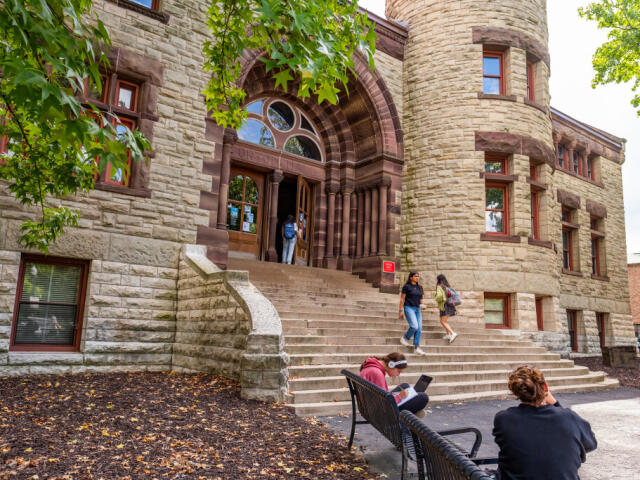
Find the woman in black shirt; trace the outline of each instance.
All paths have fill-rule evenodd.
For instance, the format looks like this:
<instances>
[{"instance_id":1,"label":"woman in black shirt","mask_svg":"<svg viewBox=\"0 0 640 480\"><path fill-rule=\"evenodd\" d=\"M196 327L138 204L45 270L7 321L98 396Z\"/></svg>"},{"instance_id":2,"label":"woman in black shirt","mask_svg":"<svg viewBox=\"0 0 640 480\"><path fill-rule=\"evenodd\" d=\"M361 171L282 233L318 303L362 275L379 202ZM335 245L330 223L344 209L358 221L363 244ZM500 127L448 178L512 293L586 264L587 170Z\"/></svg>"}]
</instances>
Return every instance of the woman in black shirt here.
<instances>
[{"instance_id":1,"label":"woman in black shirt","mask_svg":"<svg viewBox=\"0 0 640 480\"><path fill-rule=\"evenodd\" d=\"M589 423L571 410L563 408L551 394L542 374L537 368L527 365L522 365L512 372L509 378L508 388L521 400L521 405L496 413L493 432L496 443L500 447L498 477L502 480L579 480L578 469L586 459L586 453L595 450L597 443Z\"/></svg>"},{"instance_id":2,"label":"woman in black shirt","mask_svg":"<svg viewBox=\"0 0 640 480\"><path fill-rule=\"evenodd\" d=\"M409 325L409 329L400 339L401 344L407 346L411 346L410 340L413 336L413 344L415 348L415 353L423 355L427 354L420 348L420 340L422 328L422 316L421 309L423 306L423 289L419 282L419 273L411 271L409 275L408 279L402 290L399 313L399 318L405 317Z\"/></svg>"}]
</instances>

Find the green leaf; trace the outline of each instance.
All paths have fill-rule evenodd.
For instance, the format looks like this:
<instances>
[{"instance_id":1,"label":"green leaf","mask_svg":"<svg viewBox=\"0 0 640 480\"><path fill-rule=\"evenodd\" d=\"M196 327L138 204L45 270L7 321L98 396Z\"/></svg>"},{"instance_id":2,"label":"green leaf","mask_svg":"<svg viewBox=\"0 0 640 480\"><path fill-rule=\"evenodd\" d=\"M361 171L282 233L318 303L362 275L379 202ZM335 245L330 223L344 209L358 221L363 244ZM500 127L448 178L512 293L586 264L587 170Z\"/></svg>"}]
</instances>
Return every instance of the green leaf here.
<instances>
[{"instance_id":1,"label":"green leaf","mask_svg":"<svg viewBox=\"0 0 640 480\"><path fill-rule=\"evenodd\" d=\"M288 70L284 70L274 75L275 83L275 88L282 87L284 91L287 91L287 85L288 81L292 81L294 79L293 78L290 71Z\"/></svg>"}]
</instances>

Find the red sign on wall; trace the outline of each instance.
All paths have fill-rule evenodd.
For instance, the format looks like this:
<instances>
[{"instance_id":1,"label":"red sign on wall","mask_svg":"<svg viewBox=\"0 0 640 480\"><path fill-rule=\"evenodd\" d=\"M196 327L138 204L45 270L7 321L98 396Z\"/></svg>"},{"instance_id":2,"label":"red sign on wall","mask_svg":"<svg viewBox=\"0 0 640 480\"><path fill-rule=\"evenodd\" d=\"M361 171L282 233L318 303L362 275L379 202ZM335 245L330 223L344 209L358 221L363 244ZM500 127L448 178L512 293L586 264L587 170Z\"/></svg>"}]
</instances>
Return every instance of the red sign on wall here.
<instances>
[{"instance_id":1,"label":"red sign on wall","mask_svg":"<svg viewBox=\"0 0 640 480\"><path fill-rule=\"evenodd\" d=\"M395 273L395 262L387 261L383 261L383 272L388 273Z\"/></svg>"}]
</instances>

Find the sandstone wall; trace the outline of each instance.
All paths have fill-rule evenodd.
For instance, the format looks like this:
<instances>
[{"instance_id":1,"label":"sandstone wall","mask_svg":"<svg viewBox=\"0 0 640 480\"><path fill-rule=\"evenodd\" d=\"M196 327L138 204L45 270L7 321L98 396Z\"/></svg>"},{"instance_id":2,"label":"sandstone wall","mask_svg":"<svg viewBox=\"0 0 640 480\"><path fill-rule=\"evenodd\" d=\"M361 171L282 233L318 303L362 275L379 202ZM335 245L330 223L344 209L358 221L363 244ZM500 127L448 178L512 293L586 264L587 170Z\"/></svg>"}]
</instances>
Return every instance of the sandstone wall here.
<instances>
[{"instance_id":1,"label":"sandstone wall","mask_svg":"<svg viewBox=\"0 0 640 480\"><path fill-rule=\"evenodd\" d=\"M173 369L180 371L205 371L240 380L243 397L275 401L282 401L286 392L288 377L287 369L288 359L283 350L284 340L280 319L273 305L249 283L247 272L223 272L207 259L205 247L186 246L181 257L178 287L177 322L176 340L173 349Z\"/></svg>"},{"instance_id":2,"label":"sandstone wall","mask_svg":"<svg viewBox=\"0 0 640 480\"><path fill-rule=\"evenodd\" d=\"M640 264L628 264L628 273L630 293L632 318L635 325L640 325Z\"/></svg>"},{"instance_id":3,"label":"sandstone wall","mask_svg":"<svg viewBox=\"0 0 640 480\"><path fill-rule=\"evenodd\" d=\"M568 354L566 309L579 309L579 343L581 353L599 352L595 312L607 312L608 345L630 342L628 295L622 279L626 276L624 228L622 211L620 158L601 159L603 184L602 188L554 169L552 125L549 109L546 0L500 0L488 3L465 0L454 2L430 0L391 0L387 2L387 17L409 23L409 39L405 52L404 128L406 149L401 221L403 271L398 280L410 269L421 271L424 284L431 285L442 271L462 294L463 304L454 323L484 325L483 292L510 293L511 305L511 328L526 332L528 337ZM510 242L485 241L485 207L484 152L506 147L514 139L523 139L509 153L509 174L515 176L509 186ZM557 188L565 189L584 198L580 211L580 253L583 278L562 274L560 207L557 200ZM585 209L586 198L607 205L606 263L610 281L591 279L589 217ZM495 50L491 40L503 43L506 90L503 95L483 95L483 45ZM544 245L530 245L531 227L530 185L527 180L532 159L538 164L539 181L547 186L540 196L540 226ZM535 104L527 100L526 61L535 53ZM538 332L535 311L535 297L543 297L545 332ZM494 133L494 145L484 139L482 132ZM526 151L523 145L528 142L536 147Z\"/></svg>"},{"instance_id":4,"label":"sandstone wall","mask_svg":"<svg viewBox=\"0 0 640 480\"><path fill-rule=\"evenodd\" d=\"M400 119L403 120L403 98L405 82L403 76L403 62L379 50L377 50L374 56L375 60L375 68L384 80L389 91L392 97Z\"/></svg>"}]
</instances>

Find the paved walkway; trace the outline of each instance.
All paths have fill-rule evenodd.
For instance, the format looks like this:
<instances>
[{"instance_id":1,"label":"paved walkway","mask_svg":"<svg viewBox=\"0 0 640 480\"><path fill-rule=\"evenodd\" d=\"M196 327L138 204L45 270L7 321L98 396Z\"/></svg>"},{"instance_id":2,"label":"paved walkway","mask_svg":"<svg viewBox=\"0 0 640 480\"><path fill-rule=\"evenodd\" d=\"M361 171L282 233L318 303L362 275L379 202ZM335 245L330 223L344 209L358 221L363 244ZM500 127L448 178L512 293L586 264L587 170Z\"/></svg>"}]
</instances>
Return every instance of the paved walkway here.
<instances>
[{"instance_id":1,"label":"paved walkway","mask_svg":"<svg viewBox=\"0 0 640 480\"><path fill-rule=\"evenodd\" d=\"M615 390L590 393L568 394L559 394L555 397L566 407L570 407L590 422L599 444L597 450L589 454L586 462L580 470L580 480L631 480L640 478L640 394L640 389L620 388ZM514 400L496 400L492 401L438 405L429 410L424 420L434 431L474 425L483 433L483 443L478 456L497 456L498 450L491 433L495 414L499 411L519 403ZM358 425L356 429L355 446L365 458L373 470L380 473L380 477L395 480L400 478L401 461L399 452L373 428L368 425ZM350 432L351 416L321 417L330 427L348 437ZM464 445L464 437L457 437L461 439L460 443ZM467 444L471 445L471 438Z\"/></svg>"}]
</instances>

